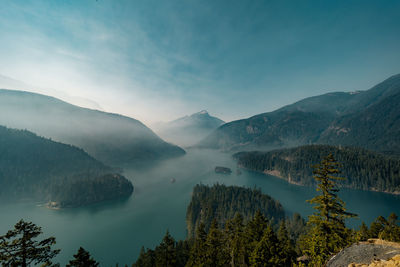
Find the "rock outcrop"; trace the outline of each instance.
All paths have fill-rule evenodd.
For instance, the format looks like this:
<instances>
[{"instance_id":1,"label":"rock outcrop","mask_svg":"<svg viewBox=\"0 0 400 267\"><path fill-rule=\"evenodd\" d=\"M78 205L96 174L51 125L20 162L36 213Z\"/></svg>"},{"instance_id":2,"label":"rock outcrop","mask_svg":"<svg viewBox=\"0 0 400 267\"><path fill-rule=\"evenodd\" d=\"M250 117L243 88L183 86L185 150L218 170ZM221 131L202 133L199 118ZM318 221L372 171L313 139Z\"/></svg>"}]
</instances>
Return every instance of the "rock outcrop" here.
<instances>
[{"instance_id":1,"label":"rock outcrop","mask_svg":"<svg viewBox=\"0 0 400 267\"><path fill-rule=\"evenodd\" d=\"M367 266L400 266L400 243L390 242L378 239L370 239L365 242L359 242L349 247L344 249L337 254L329 260L326 266L329 267L337 267L350 266L354 267Z\"/></svg>"}]
</instances>

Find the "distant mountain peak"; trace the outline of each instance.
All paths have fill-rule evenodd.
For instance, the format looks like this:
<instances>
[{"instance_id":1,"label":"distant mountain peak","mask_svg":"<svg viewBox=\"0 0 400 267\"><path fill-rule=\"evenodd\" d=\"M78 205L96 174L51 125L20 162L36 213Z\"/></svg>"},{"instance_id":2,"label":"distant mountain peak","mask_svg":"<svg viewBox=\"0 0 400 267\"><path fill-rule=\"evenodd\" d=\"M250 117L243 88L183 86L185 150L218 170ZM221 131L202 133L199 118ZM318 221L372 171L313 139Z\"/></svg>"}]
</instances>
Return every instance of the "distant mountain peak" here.
<instances>
[{"instance_id":1,"label":"distant mountain peak","mask_svg":"<svg viewBox=\"0 0 400 267\"><path fill-rule=\"evenodd\" d=\"M206 110L201 110L200 112L193 114L195 115L196 114L209 115L208 111Z\"/></svg>"},{"instance_id":2,"label":"distant mountain peak","mask_svg":"<svg viewBox=\"0 0 400 267\"><path fill-rule=\"evenodd\" d=\"M210 115L207 110L201 110L199 112L184 116L175 120L165 123L157 128L160 135L167 140L171 142L176 143L183 146L189 146L193 145L209 134L225 122L220 119Z\"/></svg>"}]
</instances>

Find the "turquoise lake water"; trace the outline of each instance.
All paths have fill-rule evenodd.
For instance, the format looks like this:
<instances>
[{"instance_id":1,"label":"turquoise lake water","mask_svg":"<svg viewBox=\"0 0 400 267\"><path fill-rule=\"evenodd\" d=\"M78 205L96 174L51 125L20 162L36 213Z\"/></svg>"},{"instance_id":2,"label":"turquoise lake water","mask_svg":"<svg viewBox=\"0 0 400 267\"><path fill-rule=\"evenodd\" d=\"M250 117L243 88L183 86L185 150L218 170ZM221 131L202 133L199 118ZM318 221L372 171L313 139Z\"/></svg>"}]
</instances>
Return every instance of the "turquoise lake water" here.
<instances>
[{"instance_id":1,"label":"turquoise lake water","mask_svg":"<svg viewBox=\"0 0 400 267\"><path fill-rule=\"evenodd\" d=\"M280 201L288 214L297 212L304 216L309 215L314 210L305 201L315 195L315 188L292 185L281 179L253 172L242 171L241 175L236 174L236 164L232 159L230 155L208 150L189 150L186 156L177 159L169 160L159 163L151 169L138 170L126 168L123 174L132 181L135 187L133 195L127 199L115 201L74 209L50 210L37 203L0 204L0 233L3 234L15 224L20 219L31 221L43 228L44 236L56 236L57 243L56 247L63 249L56 260L63 265L67 263L81 246L88 250L102 266L132 264L138 256L141 246L152 248L160 242L167 229L177 239L184 239L186 235L186 225L185 220L186 208L190 201L193 186L199 183L207 184L222 183L228 185L236 185L261 188L263 192ZM349 225L356 227L363 221L369 223L379 215L388 216L392 211L400 215L400 196L381 193L346 189L341 189L340 194L341 198L346 202L348 210L359 215L359 219L350 220ZM214 170L215 166L224 166L232 168L232 175L215 174ZM173 184L170 179L176 179Z\"/></svg>"}]
</instances>

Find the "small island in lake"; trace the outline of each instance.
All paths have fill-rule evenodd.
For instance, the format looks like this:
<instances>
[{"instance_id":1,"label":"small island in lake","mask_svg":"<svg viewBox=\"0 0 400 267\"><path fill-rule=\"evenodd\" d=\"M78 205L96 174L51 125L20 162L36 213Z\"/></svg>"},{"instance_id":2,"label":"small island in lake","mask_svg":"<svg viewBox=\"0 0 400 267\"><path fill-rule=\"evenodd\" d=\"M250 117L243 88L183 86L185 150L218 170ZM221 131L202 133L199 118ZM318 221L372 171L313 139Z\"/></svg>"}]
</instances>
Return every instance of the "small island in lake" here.
<instances>
[{"instance_id":1,"label":"small island in lake","mask_svg":"<svg viewBox=\"0 0 400 267\"><path fill-rule=\"evenodd\" d=\"M230 174L232 173L232 170L229 168L220 166L216 166L215 169L215 173Z\"/></svg>"}]
</instances>

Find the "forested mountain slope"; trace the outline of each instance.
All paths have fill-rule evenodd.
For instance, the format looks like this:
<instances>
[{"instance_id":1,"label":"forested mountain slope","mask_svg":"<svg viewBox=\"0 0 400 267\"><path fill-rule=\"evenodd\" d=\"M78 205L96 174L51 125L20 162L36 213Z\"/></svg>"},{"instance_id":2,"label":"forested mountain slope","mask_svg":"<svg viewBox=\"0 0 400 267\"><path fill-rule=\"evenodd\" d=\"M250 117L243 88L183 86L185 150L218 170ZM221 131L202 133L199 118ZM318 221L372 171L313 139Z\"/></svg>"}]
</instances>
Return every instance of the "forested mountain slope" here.
<instances>
[{"instance_id":1,"label":"forested mountain slope","mask_svg":"<svg viewBox=\"0 0 400 267\"><path fill-rule=\"evenodd\" d=\"M291 105L286 106L275 111L257 115L250 118L227 123L221 126L206 138L201 141L197 146L231 151L250 150L267 150L279 148L318 143L323 144L337 144L354 145L392 154L400 154L400 108L399 104L400 92L400 74L391 77L367 91L361 91L345 93L341 92L331 93L304 99Z\"/></svg>"},{"instance_id":2,"label":"forested mountain slope","mask_svg":"<svg viewBox=\"0 0 400 267\"><path fill-rule=\"evenodd\" d=\"M81 149L40 137L28 131L11 129L0 126L0 196L3 200L10 201L25 199L44 202L55 202L54 205L58 207L68 207L84 205L109 199L130 195L133 190L132 184L124 177L90 156Z\"/></svg>"},{"instance_id":3,"label":"forested mountain slope","mask_svg":"<svg viewBox=\"0 0 400 267\"><path fill-rule=\"evenodd\" d=\"M370 106L364 110L340 117L331 124L329 128L322 133L319 143L349 145L363 147L372 150L383 152L386 154L400 155L400 92L389 97L385 98L378 103Z\"/></svg>"}]
</instances>

